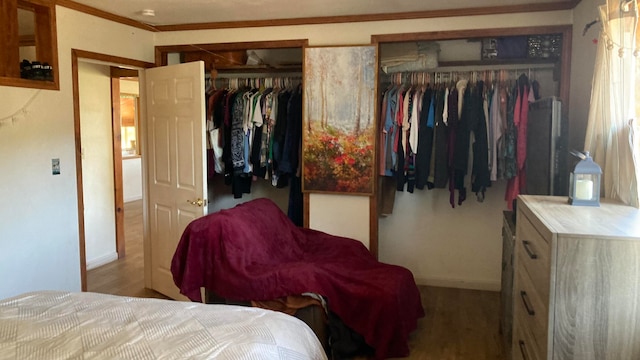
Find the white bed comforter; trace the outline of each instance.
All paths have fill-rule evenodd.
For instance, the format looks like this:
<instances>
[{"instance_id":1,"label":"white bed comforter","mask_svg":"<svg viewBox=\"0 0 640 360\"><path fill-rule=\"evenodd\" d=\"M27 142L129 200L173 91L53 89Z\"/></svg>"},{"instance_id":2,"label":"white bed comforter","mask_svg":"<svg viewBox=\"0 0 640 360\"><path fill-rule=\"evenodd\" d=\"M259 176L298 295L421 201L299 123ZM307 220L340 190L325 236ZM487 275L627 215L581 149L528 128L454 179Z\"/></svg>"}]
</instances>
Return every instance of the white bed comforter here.
<instances>
[{"instance_id":1,"label":"white bed comforter","mask_svg":"<svg viewBox=\"0 0 640 360\"><path fill-rule=\"evenodd\" d=\"M166 300L125 297L91 293L76 293L49 291L30 293L0 301L0 359L232 359L327 359L317 338L308 326L294 317L272 311L246 307L223 305L208 305Z\"/></svg>"}]
</instances>

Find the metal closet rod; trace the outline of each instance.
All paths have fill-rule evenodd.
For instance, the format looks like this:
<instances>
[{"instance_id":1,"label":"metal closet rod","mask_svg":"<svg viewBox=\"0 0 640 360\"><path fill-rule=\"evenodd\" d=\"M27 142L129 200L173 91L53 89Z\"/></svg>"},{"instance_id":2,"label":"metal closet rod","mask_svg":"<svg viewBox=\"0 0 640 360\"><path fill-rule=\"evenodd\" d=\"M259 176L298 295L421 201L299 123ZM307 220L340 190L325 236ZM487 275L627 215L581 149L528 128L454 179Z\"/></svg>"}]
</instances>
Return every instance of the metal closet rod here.
<instances>
[{"instance_id":1,"label":"metal closet rod","mask_svg":"<svg viewBox=\"0 0 640 360\"><path fill-rule=\"evenodd\" d=\"M435 71L409 71L392 73L388 74L391 81L398 84L407 82L418 83L449 81L456 79L466 79L474 81L479 79L505 81L506 80L515 80L522 74L527 75L530 79L535 78L536 71L545 70L552 70L547 67L539 67L524 67L505 69L466 70L444 71L439 70Z\"/></svg>"}]
</instances>

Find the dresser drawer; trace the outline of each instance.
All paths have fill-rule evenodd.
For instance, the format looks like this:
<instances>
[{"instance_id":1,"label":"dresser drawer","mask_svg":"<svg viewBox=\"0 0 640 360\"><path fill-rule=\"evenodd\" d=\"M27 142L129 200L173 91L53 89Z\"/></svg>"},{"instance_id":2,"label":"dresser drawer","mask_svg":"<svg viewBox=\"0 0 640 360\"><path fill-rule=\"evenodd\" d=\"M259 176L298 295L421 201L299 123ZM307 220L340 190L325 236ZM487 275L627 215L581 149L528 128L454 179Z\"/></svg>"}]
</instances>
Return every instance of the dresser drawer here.
<instances>
[{"instance_id":1,"label":"dresser drawer","mask_svg":"<svg viewBox=\"0 0 640 360\"><path fill-rule=\"evenodd\" d=\"M538 351L535 347L531 333L526 328L520 327L518 328L514 328L513 337L512 352L511 360L546 360Z\"/></svg>"},{"instance_id":2,"label":"dresser drawer","mask_svg":"<svg viewBox=\"0 0 640 360\"><path fill-rule=\"evenodd\" d=\"M526 329L530 337L528 347L533 350L541 354L546 354L547 348L548 314L548 304L545 300L540 298L534 287L528 274L520 269L516 270L516 286L513 300L515 321L520 329Z\"/></svg>"},{"instance_id":3,"label":"dresser drawer","mask_svg":"<svg viewBox=\"0 0 640 360\"><path fill-rule=\"evenodd\" d=\"M529 275L534 288L544 302L547 303L549 298L550 274L550 246L547 240L538 232L530 221L525 216L521 216L517 225L517 235L516 250L518 258L519 268L525 270Z\"/></svg>"}]
</instances>

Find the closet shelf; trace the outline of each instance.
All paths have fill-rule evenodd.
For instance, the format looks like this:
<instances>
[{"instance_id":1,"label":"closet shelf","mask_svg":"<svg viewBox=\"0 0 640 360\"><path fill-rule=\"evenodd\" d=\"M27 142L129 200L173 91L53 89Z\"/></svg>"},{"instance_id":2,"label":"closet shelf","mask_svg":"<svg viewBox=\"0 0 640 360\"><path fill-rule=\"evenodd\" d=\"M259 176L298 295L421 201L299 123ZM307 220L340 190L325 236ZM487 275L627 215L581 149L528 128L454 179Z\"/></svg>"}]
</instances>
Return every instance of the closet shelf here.
<instances>
[{"instance_id":1,"label":"closet shelf","mask_svg":"<svg viewBox=\"0 0 640 360\"><path fill-rule=\"evenodd\" d=\"M294 65L242 65L219 67L215 67L219 74L238 74L250 72L253 73L281 73L302 72L302 65L296 64Z\"/></svg>"}]
</instances>

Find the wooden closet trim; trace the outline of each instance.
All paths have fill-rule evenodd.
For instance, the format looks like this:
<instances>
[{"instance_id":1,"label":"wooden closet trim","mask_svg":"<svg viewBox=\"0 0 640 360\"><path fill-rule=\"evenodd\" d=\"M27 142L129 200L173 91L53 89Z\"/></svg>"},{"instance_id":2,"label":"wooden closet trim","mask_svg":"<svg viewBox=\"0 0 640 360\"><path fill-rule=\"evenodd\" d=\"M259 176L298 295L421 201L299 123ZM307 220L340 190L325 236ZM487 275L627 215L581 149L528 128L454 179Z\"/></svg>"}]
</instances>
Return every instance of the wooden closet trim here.
<instances>
[{"instance_id":1,"label":"wooden closet trim","mask_svg":"<svg viewBox=\"0 0 640 360\"><path fill-rule=\"evenodd\" d=\"M272 49L295 48L301 48L303 51L308 45L308 39L296 39L292 40L261 41L241 42L219 43L176 45L155 46L155 62L157 66L164 66L168 64L168 54L179 52L225 51L255 49ZM303 228L309 228L309 210L310 198L309 193L303 193Z\"/></svg>"},{"instance_id":2,"label":"wooden closet trim","mask_svg":"<svg viewBox=\"0 0 640 360\"><path fill-rule=\"evenodd\" d=\"M193 44L155 46L155 61L157 66L164 66L168 63L167 58L169 53L195 52L210 51L208 52L225 51L256 49L273 49L296 48L304 48L308 46L308 39L296 39L292 40L264 41L241 42L223 43Z\"/></svg>"},{"instance_id":3,"label":"wooden closet trim","mask_svg":"<svg viewBox=\"0 0 640 360\"><path fill-rule=\"evenodd\" d=\"M557 26L523 27L515 28L500 28L442 31L393 34L371 35L371 44L377 44L379 49L379 44L393 42L424 41L449 40L475 38L527 35L562 34L562 50L560 62L560 80L559 97L562 102L562 115L567 117L569 106L570 76L572 33L572 25L561 25ZM377 196L378 192L377 186L374 195L370 199L370 251L377 256L378 250L379 224L378 204ZM379 162L379 152L376 152L376 163ZM378 112L376 112L376 124L379 123ZM574 2L574 6L578 4L579 0ZM376 144L376 149L379 149L379 144ZM380 61L378 56L378 68Z\"/></svg>"}]
</instances>

